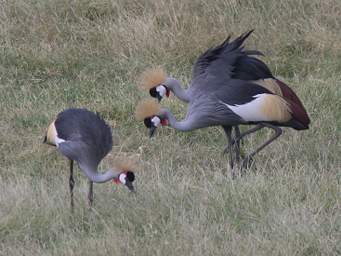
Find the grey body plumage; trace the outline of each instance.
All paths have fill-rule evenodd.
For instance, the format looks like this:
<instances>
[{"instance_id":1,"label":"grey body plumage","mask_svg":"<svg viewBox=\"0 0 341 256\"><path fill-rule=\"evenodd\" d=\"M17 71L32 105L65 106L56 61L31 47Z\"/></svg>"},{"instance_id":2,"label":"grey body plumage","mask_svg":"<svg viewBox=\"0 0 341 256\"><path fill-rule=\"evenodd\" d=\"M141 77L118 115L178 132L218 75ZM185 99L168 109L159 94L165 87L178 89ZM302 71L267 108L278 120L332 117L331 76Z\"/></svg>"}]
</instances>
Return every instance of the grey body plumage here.
<instances>
[{"instance_id":1,"label":"grey body plumage","mask_svg":"<svg viewBox=\"0 0 341 256\"><path fill-rule=\"evenodd\" d=\"M245 158L244 163L256 153L271 142L281 134L281 130L278 126L288 126L300 130L308 128L309 118L301 102L292 90L282 82L274 78L266 64L251 55L263 55L258 51L248 51L243 49L242 44L252 31L251 31L230 42L228 38L221 44L204 52L194 63L190 85L186 90L182 89L180 84L175 78L168 78L161 85L179 95L185 101L189 102L186 117L178 123L167 109L162 109L160 117L169 118L170 125L176 129L183 131L188 131L200 128L219 125L223 126L225 132L229 140L229 149L231 153L233 142L239 142L242 137L265 127L275 130L276 135ZM238 136L235 140L231 141L231 128L241 124L257 124L257 127Z\"/></svg>"},{"instance_id":2,"label":"grey body plumage","mask_svg":"<svg viewBox=\"0 0 341 256\"><path fill-rule=\"evenodd\" d=\"M57 147L63 154L69 157L69 158L78 162L85 162L97 167L99 163L112 149L112 133L111 129L99 115L84 109L78 109L70 108L58 114L55 124L58 136L66 142Z\"/></svg>"},{"instance_id":3,"label":"grey body plumage","mask_svg":"<svg viewBox=\"0 0 341 256\"><path fill-rule=\"evenodd\" d=\"M255 50L244 50L242 44L253 31L249 31L232 41L228 38L221 44L215 47L209 49L199 56L192 68L192 78L189 86L186 90L182 87L179 81L173 78L167 78L163 84L166 88L174 93L180 100L190 103L188 109L186 120L194 118L198 121L191 124L198 128L220 124L222 125L230 143L230 139L233 125L235 129L235 137L240 137L240 131L238 125L241 119L219 103L223 95L227 95L230 100L238 99L234 90L236 86L233 88L227 88L238 84L238 80L247 81L270 78L273 77L267 66L260 60L251 55L264 55L260 52ZM240 155L240 146L239 141L235 146L236 160L239 161ZM162 96L158 95L156 91L150 94L161 100ZM212 103L205 106L201 105L202 102L207 102L210 98ZM191 113L199 113L199 117L191 117ZM233 167L233 162L231 161L231 167ZM223 125L222 120L226 120ZM233 79L237 81L230 81Z\"/></svg>"},{"instance_id":4,"label":"grey body plumage","mask_svg":"<svg viewBox=\"0 0 341 256\"><path fill-rule=\"evenodd\" d=\"M70 160L70 177L69 181L71 200L71 208L73 208L73 190L74 186L73 169L73 161L77 162L81 171L89 180L89 190L88 197L90 205L92 205L93 199L93 182L98 183L102 183L114 179L121 181L131 190L133 190L132 182L134 181L134 173L129 170L120 170L116 168L112 168L106 171L101 173L97 171L98 166L101 161L112 149L112 133L111 129L99 115L85 109L69 108L58 114L56 120L50 124L45 137L45 142L56 146L58 151Z\"/></svg>"}]
</instances>

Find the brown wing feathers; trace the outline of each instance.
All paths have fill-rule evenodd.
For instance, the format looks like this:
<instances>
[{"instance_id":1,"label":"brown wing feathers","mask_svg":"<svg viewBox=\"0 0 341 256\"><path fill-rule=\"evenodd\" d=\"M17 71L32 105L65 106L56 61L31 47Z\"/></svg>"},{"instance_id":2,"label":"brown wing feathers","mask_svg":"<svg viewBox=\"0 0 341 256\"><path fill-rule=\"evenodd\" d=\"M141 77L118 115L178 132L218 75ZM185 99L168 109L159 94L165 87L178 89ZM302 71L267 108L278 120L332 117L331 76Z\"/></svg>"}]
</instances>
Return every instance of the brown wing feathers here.
<instances>
[{"instance_id":1,"label":"brown wing feathers","mask_svg":"<svg viewBox=\"0 0 341 256\"><path fill-rule=\"evenodd\" d=\"M291 88L276 78L276 82L281 90L283 96L282 96L290 105L290 106L292 113L293 118L297 121L303 125L303 128L307 129L310 122L310 120L306 111L303 105L298 97Z\"/></svg>"},{"instance_id":2,"label":"brown wing feathers","mask_svg":"<svg viewBox=\"0 0 341 256\"><path fill-rule=\"evenodd\" d=\"M303 129L307 129L310 122L308 115L303 105L293 90L281 81L277 79L267 78L269 79L260 79L253 82L267 89L272 93L281 97L287 102L286 106L282 104L282 101L276 101L280 106L281 104L280 108L284 107L287 108L287 106L290 108L290 113L293 119L301 124L300 127ZM275 114L273 110L269 111L273 108L269 104L265 104L269 110L262 109L270 114L271 111L271 115ZM280 119L286 119L286 115L282 115L284 112L280 115L284 118Z\"/></svg>"}]
</instances>

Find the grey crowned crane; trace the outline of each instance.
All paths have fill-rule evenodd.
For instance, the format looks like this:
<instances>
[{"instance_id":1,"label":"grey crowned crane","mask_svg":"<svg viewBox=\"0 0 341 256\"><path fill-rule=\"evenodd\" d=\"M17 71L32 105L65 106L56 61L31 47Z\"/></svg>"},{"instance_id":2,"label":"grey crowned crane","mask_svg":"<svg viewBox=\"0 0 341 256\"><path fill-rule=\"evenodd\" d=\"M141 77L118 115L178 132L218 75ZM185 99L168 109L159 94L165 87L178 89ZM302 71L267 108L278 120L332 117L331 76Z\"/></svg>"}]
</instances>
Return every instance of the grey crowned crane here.
<instances>
[{"instance_id":1,"label":"grey crowned crane","mask_svg":"<svg viewBox=\"0 0 341 256\"><path fill-rule=\"evenodd\" d=\"M44 143L55 146L60 153L67 157L70 161L70 170L69 183L71 202L71 210L74 206L73 197L74 180L73 175L73 161L77 162L81 171L89 179L89 190L88 195L89 205L91 206L93 202L93 182L98 183L103 183L111 180L118 184L120 183L126 185L129 190L134 191L133 183L135 176L128 161L116 164L113 168L100 174L97 169L100 162L112 149L112 137L111 128L107 125L103 119L96 114L85 109L70 108L65 110L57 115L57 117L48 127L44 141Z\"/></svg>"},{"instance_id":2,"label":"grey crowned crane","mask_svg":"<svg viewBox=\"0 0 341 256\"><path fill-rule=\"evenodd\" d=\"M219 102L224 102L224 97L228 97L232 108L249 103L260 96L251 92L259 91L273 94L285 99L286 104L300 115L304 124L309 125L309 119L305 110L301 102L294 92L286 85L282 82L274 77L269 69L264 62L254 57L254 55L263 55L261 52L253 50L244 50L242 45L245 40L252 32L252 30L243 34L231 42L229 37L221 44L204 52L196 61L193 67L192 76L189 88L186 90L182 88L180 82L173 78L167 77L165 73L162 69L155 69L147 70L142 76L141 88L149 91L150 95L156 98L160 101L165 95L168 96L172 92L180 99L189 103L187 117L195 112L194 108L198 108L205 101L215 104ZM232 145L237 142L246 135L256 131L264 127L269 127L269 122L263 123L258 120L255 122L248 121L247 124L257 123L257 126L240 135L238 126L226 120L221 122L228 139L228 148L231 153ZM216 114L213 112L208 114L206 122L210 125L215 125L216 119L219 115L219 110ZM232 126L235 126L236 138L232 140L231 131ZM236 156L237 162L239 157L239 145L236 148ZM233 168L233 160L230 153L230 164ZM245 159L249 161L251 154ZM245 89L245 86L250 86L250 88ZM218 103L217 110L221 107ZM244 93L246 89L250 93ZM236 86L241 86L241 88L236 88ZM252 115L251 111L248 115ZM239 118L244 119L240 115Z\"/></svg>"},{"instance_id":3,"label":"grey crowned crane","mask_svg":"<svg viewBox=\"0 0 341 256\"><path fill-rule=\"evenodd\" d=\"M148 91L151 96L161 101L165 95L168 97L172 91L176 97L185 102L190 102L194 100L199 89L201 94L205 93L209 94L213 90L217 90L216 86L209 85L213 78L206 81L203 77L207 75L212 76L224 77L218 80L221 85L224 78L228 85L228 79L238 79L246 81L252 81L268 79L273 77L268 67L260 60L251 55L263 55L261 52L253 50L244 50L242 46L243 43L253 31L252 30L239 36L230 43L230 36L221 44L204 52L196 61L193 67L191 82L187 89L183 89L180 82L174 78L168 77L164 71L160 68L153 68L145 71L141 77L140 87L144 90ZM230 148L232 136L232 127L228 126L222 126L228 139L228 145L223 152L226 152ZM239 162L240 154L239 141L235 147L236 161ZM240 131L238 126L234 126L235 132L235 138L240 137ZM233 159L230 151L230 162L232 168L233 166ZM209 72L201 72L210 65ZM220 67L220 62L224 62L224 66ZM217 67L219 68L212 72Z\"/></svg>"},{"instance_id":4,"label":"grey crowned crane","mask_svg":"<svg viewBox=\"0 0 341 256\"><path fill-rule=\"evenodd\" d=\"M144 121L145 126L149 128L150 135L152 136L159 125L168 125L179 131L188 131L211 126L219 126L228 127L246 124L255 124L256 126L240 135L236 140L239 140L246 135L265 127L275 130L275 134L252 152L247 155L242 164L244 168L253 156L281 135L283 130L279 127L289 127L299 130L308 129L310 121L306 111L292 90L289 91L287 85L280 95L276 94L274 88L278 88L272 84L277 82L272 79L259 83L234 79L230 79L229 84L223 83L216 85L217 89L208 94L204 93L197 93L196 98L189 103L185 119L181 121L177 121L168 109L162 107L153 100L149 100L143 101L137 105L135 115L138 120ZM232 168L232 177L236 176ZM215 86L212 80L211 86Z\"/></svg>"}]
</instances>

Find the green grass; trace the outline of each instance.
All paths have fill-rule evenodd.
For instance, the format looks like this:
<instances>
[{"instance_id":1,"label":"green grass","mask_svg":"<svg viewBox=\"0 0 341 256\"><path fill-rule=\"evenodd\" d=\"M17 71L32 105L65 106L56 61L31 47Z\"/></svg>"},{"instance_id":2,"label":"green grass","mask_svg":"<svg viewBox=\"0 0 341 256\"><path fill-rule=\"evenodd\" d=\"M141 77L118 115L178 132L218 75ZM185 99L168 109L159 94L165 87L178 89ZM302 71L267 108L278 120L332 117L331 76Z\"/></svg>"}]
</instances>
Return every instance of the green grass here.
<instances>
[{"instance_id":1,"label":"green grass","mask_svg":"<svg viewBox=\"0 0 341 256\"><path fill-rule=\"evenodd\" d=\"M56 0L2 1L0 10L0 255L341 255L341 249L341 142L341 88L341 2L337 0L243 1L117 0L76 1ZM302 100L312 120L310 130L301 132L285 129L283 136L256 156L254 165L245 176L232 180L229 175L227 157L221 154L225 141L222 129L218 127L199 130L189 133L180 133L168 128L159 129L155 138L150 140L143 124L135 120L133 114L136 103L148 95L137 89L136 82L141 72L149 66L162 65L169 74L180 79L185 84L189 83L192 63L205 49L220 42L229 34L235 36L253 28L254 32L247 42L247 47L259 49L266 54L264 60L275 74L292 87ZM74 215L69 210L68 177L68 166L65 158L41 142L46 129L58 112L68 107L83 107L99 112L113 128L114 145L113 152L101 164L102 168L108 167L116 153L134 156L139 164L136 183L137 192L134 196L123 187L114 187L110 184L95 185L95 206L92 212L88 210L86 197L87 185L85 177L77 170L75 194L76 204ZM248 152L270 135L270 131L261 131L243 142L243 151ZM162 103L170 108L179 119L183 116L187 106L172 98Z\"/></svg>"}]
</instances>

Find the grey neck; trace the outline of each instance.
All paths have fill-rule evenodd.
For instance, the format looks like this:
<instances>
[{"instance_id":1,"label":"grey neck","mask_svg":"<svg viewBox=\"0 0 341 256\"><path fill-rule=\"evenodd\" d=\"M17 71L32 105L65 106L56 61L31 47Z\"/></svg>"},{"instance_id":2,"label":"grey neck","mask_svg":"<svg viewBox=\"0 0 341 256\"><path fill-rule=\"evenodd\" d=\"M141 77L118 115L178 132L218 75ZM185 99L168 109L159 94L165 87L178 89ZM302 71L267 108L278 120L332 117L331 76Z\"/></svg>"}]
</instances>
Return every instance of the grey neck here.
<instances>
[{"instance_id":1,"label":"grey neck","mask_svg":"<svg viewBox=\"0 0 341 256\"><path fill-rule=\"evenodd\" d=\"M173 115L168 109L164 108L162 108L161 111L161 116L166 118L168 121L170 126L175 129L181 131L190 131L195 129L192 124L194 123L188 118L187 118L184 120L178 122Z\"/></svg>"},{"instance_id":2,"label":"grey neck","mask_svg":"<svg viewBox=\"0 0 341 256\"><path fill-rule=\"evenodd\" d=\"M85 164L79 163L79 166L81 170L87 177L90 181L97 183L103 183L118 177L121 172L118 170L113 169L105 171L106 172L100 173L96 170L98 169Z\"/></svg>"},{"instance_id":3,"label":"grey neck","mask_svg":"<svg viewBox=\"0 0 341 256\"><path fill-rule=\"evenodd\" d=\"M188 91L182 88L180 83L178 80L168 77L164 83L164 85L178 97L181 101L188 102L190 101L190 97L189 96Z\"/></svg>"}]
</instances>

